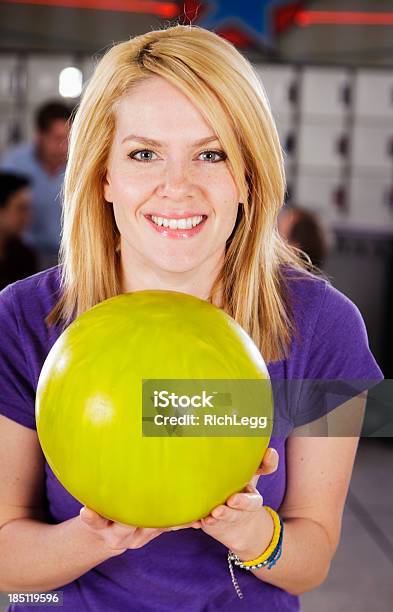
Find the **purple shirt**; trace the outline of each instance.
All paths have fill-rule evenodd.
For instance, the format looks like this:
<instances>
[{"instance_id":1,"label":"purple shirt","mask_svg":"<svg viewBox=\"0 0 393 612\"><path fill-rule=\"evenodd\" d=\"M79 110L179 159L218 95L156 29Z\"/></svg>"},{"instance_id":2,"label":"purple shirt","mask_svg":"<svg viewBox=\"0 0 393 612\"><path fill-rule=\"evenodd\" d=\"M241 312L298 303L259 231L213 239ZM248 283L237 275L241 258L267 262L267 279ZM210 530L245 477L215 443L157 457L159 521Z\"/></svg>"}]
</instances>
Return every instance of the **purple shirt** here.
<instances>
[{"instance_id":1,"label":"purple shirt","mask_svg":"<svg viewBox=\"0 0 393 612\"><path fill-rule=\"evenodd\" d=\"M243 601L238 598L231 582L226 559L227 548L200 530L190 528L163 534L140 549L128 550L121 555L103 562L74 581L58 588L63 591L64 601L63 609L71 612L122 610L141 612L201 612L226 611L293 612L299 609L299 598L254 576L251 572L235 568L235 574L244 595ZM267 364L271 379L360 379L380 381L383 375L369 349L365 325L357 307L347 298L324 280L297 280L288 276L288 284L300 337L293 339L289 359ZM8 286L0 294L0 412L20 424L35 429L35 392L41 368L48 353L60 333L60 328L47 328L44 319L57 301L59 288L58 267L56 266ZM286 493L286 439L293 427L313 420L322 414L319 404L311 412L306 403L296 402L294 407L284 407L288 429L287 434L272 437L270 445L276 448L281 458L276 473L259 478L258 487L266 504L278 511ZM81 504L64 489L46 463L46 505L53 524L78 516ZM37 607L19 605L8 609L17 611L42 609Z\"/></svg>"}]
</instances>

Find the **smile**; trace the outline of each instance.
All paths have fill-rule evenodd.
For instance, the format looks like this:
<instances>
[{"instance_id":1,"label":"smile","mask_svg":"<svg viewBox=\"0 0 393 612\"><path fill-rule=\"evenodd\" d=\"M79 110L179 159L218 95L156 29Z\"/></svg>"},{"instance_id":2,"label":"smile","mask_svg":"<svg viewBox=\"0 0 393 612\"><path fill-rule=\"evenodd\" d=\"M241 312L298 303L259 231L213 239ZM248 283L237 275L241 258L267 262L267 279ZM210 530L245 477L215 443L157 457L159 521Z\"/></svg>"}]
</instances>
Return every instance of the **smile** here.
<instances>
[{"instance_id":1,"label":"smile","mask_svg":"<svg viewBox=\"0 0 393 612\"><path fill-rule=\"evenodd\" d=\"M155 216L151 216L152 221L157 225L167 227L171 229L190 229L200 224L203 220L203 216L197 216L185 218L176 219L159 217Z\"/></svg>"},{"instance_id":2,"label":"smile","mask_svg":"<svg viewBox=\"0 0 393 612\"><path fill-rule=\"evenodd\" d=\"M175 218L161 217L153 215L145 215L145 217L151 227L156 231L165 237L174 238L191 238L200 232L206 223L207 215L201 215L190 217Z\"/></svg>"}]
</instances>

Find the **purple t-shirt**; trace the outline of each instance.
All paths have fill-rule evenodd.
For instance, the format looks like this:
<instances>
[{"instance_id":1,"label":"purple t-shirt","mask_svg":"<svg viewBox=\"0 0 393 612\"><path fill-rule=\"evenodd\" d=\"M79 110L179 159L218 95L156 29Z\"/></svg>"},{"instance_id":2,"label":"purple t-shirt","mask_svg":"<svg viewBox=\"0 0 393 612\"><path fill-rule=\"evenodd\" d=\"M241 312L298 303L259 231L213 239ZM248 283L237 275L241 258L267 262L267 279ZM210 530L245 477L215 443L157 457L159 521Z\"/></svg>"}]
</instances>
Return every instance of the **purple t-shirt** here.
<instances>
[{"instance_id":1,"label":"purple t-shirt","mask_svg":"<svg viewBox=\"0 0 393 612\"><path fill-rule=\"evenodd\" d=\"M190 529L164 533L140 549L128 550L121 555L101 563L74 581L61 587L64 599L63 609L71 612L125 610L134 612L203 612L224 611L293 612L299 610L299 598L256 577L251 573L235 567L235 572L244 596L244 600L239 599L233 587L228 570L225 547L202 531ZM267 364L271 379L360 379L380 381L383 375L369 349L365 326L357 306L323 279L312 280L296 279L289 275L287 281L299 334L292 342L290 358ZM60 328L47 328L44 319L59 298L59 267L54 267L8 286L0 294L0 413L25 426L35 429L35 391L44 360L60 333ZM274 474L260 477L258 487L266 504L278 511L286 493L286 434L271 438L270 446L277 448L280 458L278 470ZM46 504L53 523L59 523L78 515L82 505L65 490L46 463ZM295 427L318 417L318 404L311 413L307 403L296 402L294 406L284 408L289 433ZM19 605L8 610L37 610L37 607Z\"/></svg>"}]
</instances>

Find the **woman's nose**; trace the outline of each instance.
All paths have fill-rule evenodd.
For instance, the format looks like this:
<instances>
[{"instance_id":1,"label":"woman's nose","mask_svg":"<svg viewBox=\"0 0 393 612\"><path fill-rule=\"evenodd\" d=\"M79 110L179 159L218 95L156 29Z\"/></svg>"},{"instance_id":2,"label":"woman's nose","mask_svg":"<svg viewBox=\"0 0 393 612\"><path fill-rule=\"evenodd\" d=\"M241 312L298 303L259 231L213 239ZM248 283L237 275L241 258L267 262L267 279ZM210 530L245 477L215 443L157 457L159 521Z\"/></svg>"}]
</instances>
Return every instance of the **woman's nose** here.
<instances>
[{"instance_id":1,"label":"woman's nose","mask_svg":"<svg viewBox=\"0 0 393 612\"><path fill-rule=\"evenodd\" d=\"M163 172L162 178L159 189L162 195L183 195L192 189L193 183L190 168L188 164L183 161L181 162L171 162L167 164Z\"/></svg>"}]
</instances>

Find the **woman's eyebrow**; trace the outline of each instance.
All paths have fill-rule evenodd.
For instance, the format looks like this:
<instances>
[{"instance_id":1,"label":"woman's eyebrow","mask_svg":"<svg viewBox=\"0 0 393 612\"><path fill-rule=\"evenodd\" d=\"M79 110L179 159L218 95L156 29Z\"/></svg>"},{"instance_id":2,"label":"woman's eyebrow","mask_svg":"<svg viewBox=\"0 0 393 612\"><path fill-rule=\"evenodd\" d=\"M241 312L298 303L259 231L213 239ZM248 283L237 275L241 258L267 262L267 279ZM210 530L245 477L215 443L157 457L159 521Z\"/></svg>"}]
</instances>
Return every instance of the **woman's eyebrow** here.
<instances>
[{"instance_id":1,"label":"woman's eyebrow","mask_svg":"<svg viewBox=\"0 0 393 612\"><path fill-rule=\"evenodd\" d=\"M163 143L154 139L149 138L132 134L131 134L122 139L122 143L129 141L136 141L153 146L157 146L159 147L164 145L167 143ZM210 137L204 138L191 143L194 146L200 146L215 141L220 142L216 136L212 136Z\"/></svg>"}]
</instances>

